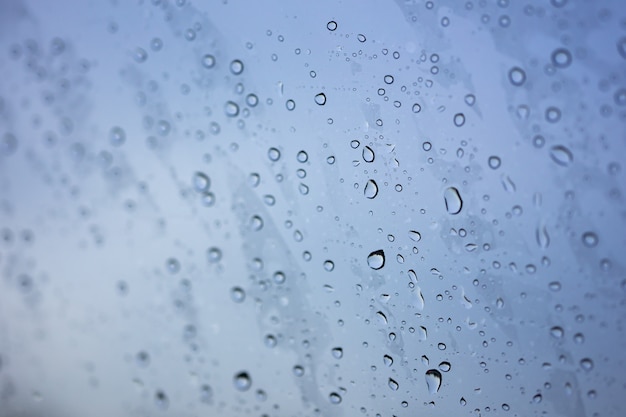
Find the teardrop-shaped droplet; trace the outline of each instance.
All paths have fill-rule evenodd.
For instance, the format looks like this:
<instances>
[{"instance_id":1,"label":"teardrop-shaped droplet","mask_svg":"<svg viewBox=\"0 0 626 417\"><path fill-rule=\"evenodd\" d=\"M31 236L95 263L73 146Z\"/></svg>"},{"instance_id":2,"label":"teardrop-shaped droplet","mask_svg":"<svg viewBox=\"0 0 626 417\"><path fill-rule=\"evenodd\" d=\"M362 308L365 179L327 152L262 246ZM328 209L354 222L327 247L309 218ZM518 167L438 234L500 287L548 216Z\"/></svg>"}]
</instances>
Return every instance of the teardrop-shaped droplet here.
<instances>
[{"instance_id":1,"label":"teardrop-shaped droplet","mask_svg":"<svg viewBox=\"0 0 626 417\"><path fill-rule=\"evenodd\" d=\"M378 192L378 187L376 182L372 179L368 180L364 188L364 194L366 198L371 199L375 198L377 196Z\"/></svg>"},{"instance_id":2,"label":"teardrop-shaped droplet","mask_svg":"<svg viewBox=\"0 0 626 417\"><path fill-rule=\"evenodd\" d=\"M410 239L415 242L419 242L421 239L421 235L419 232L412 230L411 229L408 233Z\"/></svg>"},{"instance_id":3,"label":"teardrop-shaped droplet","mask_svg":"<svg viewBox=\"0 0 626 417\"><path fill-rule=\"evenodd\" d=\"M381 249L382 250L378 250L371 252L367 258L367 262L369 267L375 270L378 270L382 268L385 264L385 255L383 250Z\"/></svg>"},{"instance_id":4,"label":"teardrop-shaped droplet","mask_svg":"<svg viewBox=\"0 0 626 417\"><path fill-rule=\"evenodd\" d=\"M445 190L444 194L444 198L446 209L449 214L454 215L459 214L463 206L463 202L458 190L454 187L450 187Z\"/></svg>"},{"instance_id":5,"label":"teardrop-shaped droplet","mask_svg":"<svg viewBox=\"0 0 626 417\"><path fill-rule=\"evenodd\" d=\"M375 156L374 152L369 146L365 146L363 149L362 154L363 160L368 163L372 163L375 159Z\"/></svg>"},{"instance_id":6,"label":"teardrop-shaped droplet","mask_svg":"<svg viewBox=\"0 0 626 417\"><path fill-rule=\"evenodd\" d=\"M430 394L434 394L438 392L440 388L442 381L442 375L437 369L431 369L426 372L425 376L428 389Z\"/></svg>"}]
</instances>

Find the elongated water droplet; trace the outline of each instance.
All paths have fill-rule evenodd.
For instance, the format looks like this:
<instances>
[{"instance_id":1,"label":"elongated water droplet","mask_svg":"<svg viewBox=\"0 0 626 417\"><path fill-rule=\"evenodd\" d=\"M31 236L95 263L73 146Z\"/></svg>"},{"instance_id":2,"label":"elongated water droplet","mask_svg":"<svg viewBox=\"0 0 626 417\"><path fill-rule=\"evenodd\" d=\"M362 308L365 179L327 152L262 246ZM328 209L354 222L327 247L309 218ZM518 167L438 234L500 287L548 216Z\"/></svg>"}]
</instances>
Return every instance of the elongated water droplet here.
<instances>
[{"instance_id":1,"label":"elongated water droplet","mask_svg":"<svg viewBox=\"0 0 626 417\"><path fill-rule=\"evenodd\" d=\"M573 155L571 151L566 147L562 145L556 145L551 148L550 152L550 156L553 161L558 165L564 167L570 165L573 161Z\"/></svg>"},{"instance_id":2,"label":"elongated water droplet","mask_svg":"<svg viewBox=\"0 0 626 417\"><path fill-rule=\"evenodd\" d=\"M544 225L539 225L536 230L536 241L540 248L545 249L549 247L550 242L550 238L546 228Z\"/></svg>"},{"instance_id":3,"label":"elongated water droplet","mask_svg":"<svg viewBox=\"0 0 626 417\"><path fill-rule=\"evenodd\" d=\"M449 214L454 215L459 214L462 208L463 204L462 199L458 191L455 187L450 187L445 190L444 194L444 198L446 209Z\"/></svg>"},{"instance_id":4,"label":"elongated water droplet","mask_svg":"<svg viewBox=\"0 0 626 417\"><path fill-rule=\"evenodd\" d=\"M378 187L376 182L372 179L368 180L364 188L364 194L366 198L371 199L375 198L377 196L378 192Z\"/></svg>"},{"instance_id":5,"label":"elongated water droplet","mask_svg":"<svg viewBox=\"0 0 626 417\"><path fill-rule=\"evenodd\" d=\"M384 355L383 360L383 361L386 366L390 367L394 364L392 363L394 362L392 357L388 355Z\"/></svg>"},{"instance_id":6,"label":"elongated water droplet","mask_svg":"<svg viewBox=\"0 0 626 417\"><path fill-rule=\"evenodd\" d=\"M333 392L329 394L329 399L332 404L340 404L342 400L342 398L338 393L334 392Z\"/></svg>"},{"instance_id":7,"label":"elongated water droplet","mask_svg":"<svg viewBox=\"0 0 626 417\"><path fill-rule=\"evenodd\" d=\"M385 255L383 250L381 249L382 250L378 250L371 252L367 258L367 262L369 267L375 270L378 270L382 268L385 264Z\"/></svg>"},{"instance_id":8,"label":"elongated water droplet","mask_svg":"<svg viewBox=\"0 0 626 417\"><path fill-rule=\"evenodd\" d=\"M376 314L379 319L381 323L381 324L385 325L389 323L388 322L386 315L383 312L379 311Z\"/></svg>"},{"instance_id":9,"label":"elongated water droplet","mask_svg":"<svg viewBox=\"0 0 626 417\"><path fill-rule=\"evenodd\" d=\"M430 394L434 394L438 392L440 388L442 381L442 375L438 370L434 369L429 369L431 370L426 371L425 376L428 389Z\"/></svg>"}]
</instances>

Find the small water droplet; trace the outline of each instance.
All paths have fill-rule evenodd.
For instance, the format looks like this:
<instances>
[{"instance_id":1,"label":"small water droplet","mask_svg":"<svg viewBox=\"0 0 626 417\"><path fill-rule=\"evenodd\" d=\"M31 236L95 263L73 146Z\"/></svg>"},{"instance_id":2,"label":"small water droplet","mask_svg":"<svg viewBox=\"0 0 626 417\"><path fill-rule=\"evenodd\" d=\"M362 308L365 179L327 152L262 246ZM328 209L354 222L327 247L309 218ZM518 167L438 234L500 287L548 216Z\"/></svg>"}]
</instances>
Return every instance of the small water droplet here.
<instances>
[{"instance_id":1,"label":"small water droplet","mask_svg":"<svg viewBox=\"0 0 626 417\"><path fill-rule=\"evenodd\" d=\"M523 85L526 80L526 74L524 70L518 67L514 67L509 70L509 75L508 73L510 83L515 86L519 86Z\"/></svg>"},{"instance_id":2,"label":"small water droplet","mask_svg":"<svg viewBox=\"0 0 626 417\"><path fill-rule=\"evenodd\" d=\"M254 231L258 231L262 229L264 225L263 219L258 215L255 215L251 217L250 222L250 229Z\"/></svg>"},{"instance_id":3,"label":"small water droplet","mask_svg":"<svg viewBox=\"0 0 626 417\"><path fill-rule=\"evenodd\" d=\"M597 246L599 240L597 236L594 232L589 231L584 233L583 232L582 239L583 243L586 247L591 248Z\"/></svg>"},{"instance_id":4,"label":"small water droplet","mask_svg":"<svg viewBox=\"0 0 626 417\"><path fill-rule=\"evenodd\" d=\"M209 177L205 174L201 172L196 172L193 176L193 185L194 189L198 192L203 192L208 191L208 190L210 186L210 181Z\"/></svg>"},{"instance_id":5,"label":"small water droplet","mask_svg":"<svg viewBox=\"0 0 626 417\"><path fill-rule=\"evenodd\" d=\"M592 360L588 358L585 358L580 361L580 365L583 370L587 371L591 371L594 367L593 361Z\"/></svg>"},{"instance_id":6,"label":"small water droplet","mask_svg":"<svg viewBox=\"0 0 626 417\"><path fill-rule=\"evenodd\" d=\"M216 60L214 56L210 54L205 54L202 58L201 62L204 67L208 69L212 68L215 66Z\"/></svg>"},{"instance_id":7,"label":"small water droplet","mask_svg":"<svg viewBox=\"0 0 626 417\"><path fill-rule=\"evenodd\" d=\"M293 368L293 372L295 376L300 377L301 377L304 375L305 371L303 367L299 365L295 365Z\"/></svg>"},{"instance_id":8,"label":"small water droplet","mask_svg":"<svg viewBox=\"0 0 626 417\"><path fill-rule=\"evenodd\" d=\"M235 75L239 75L243 72L244 68L243 62L237 59L235 59L230 63L230 67L231 73Z\"/></svg>"},{"instance_id":9,"label":"small water droplet","mask_svg":"<svg viewBox=\"0 0 626 417\"><path fill-rule=\"evenodd\" d=\"M109 139L112 146L118 147L123 145L125 143L126 137L125 131L120 127L116 126L111 129L109 136Z\"/></svg>"},{"instance_id":10,"label":"small water droplet","mask_svg":"<svg viewBox=\"0 0 626 417\"><path fill-rule=\"evenodd\" d=\"M368 255L367 259L367 263L369 267L375 270L379 270L384 267L385 263L385 256L384 251L381 249L372 252Z\"/></svg>"},{"instance_id":11,"label":"small water droplet","mask_svg":"<svg viewBox=\"0 0 626 417\"><path fill-rule=\"evenodd\" d=\"M163 410L168 408L169 404L169 400L164 391L158 390L155 394L155 403L158 408L163 409Z\"/></svg>"},{"instance_id":12,"label":"small water droplet","mask_svg":"<svg viewBox=\"0 0 626 417\"><path fill-rule=\"evenodd\" d=\"M383 359L383 363L387 366L390 367L393 365L393 361L394 362L392 357L388 355L384 355Z\"/></svg>"},{"instance_id":13,"label":"small water droplet","mask_svg":"<svg viewBox=\"0 0 626 417\"><path fill-rule=\"evenodd\" d=\"M464 125L465 121L465 117L463 113L456 113L453 119L454 125L458 127L462 127Z\"/></svg>"},{"instance_id":14,"label":"small water droplet","mask_svg":"<svg viewBox=\"0 0 626 417\"><path fill-rule=\"evenodd\" d=\"M166 262L166 267L168 271L172 274L177 274L180 270L180 263L177 259L173 258L169 258Z\"/></svg>"},{"instance_id":15,"label":"small water droplet","mask_svg":"<svg viewBox=\"0 0 626 417\"><path fill-rule=\"evenodd\" d=\"M340 347L336 347L331 350L331 352L332 356L336 359L341 359L343 356L343 349Z\"/></svg>"},{"instance_id":16,"label":"small water droplet","mask_svg":"<svg viewBox=\"0 0 626 417\"><path fill-rule=\"evenodd\" d=\"M451 364L449 362L445 361L444 361L439 364L439 370L443 372L449 372L451 368Z\"/></svg>"},{"instance_id":17,"label":"small water droplet","mask_svg":"<svg viewBox=\"0 0 626 417\"><path fill-rule=\"evenodd\" d=\"M563 337L564 333L564 332L562 328L558 326L555 326L550 329L550 335L555 338L559 339Z\"/></svg>"},{"instance_id":18,"label":"small water droplet","mask_svg":"<svg viewBox=\"0 0 626 417\"><path fill-rule=\"evenodd\" d=\"M566 68L570 65L572 61L572 56L568 49L562 48L557 48L552 52L551 56L551 60L553 65L558 68Z\"/></svg>"},{"instance_id":19,"label":"small water droplet","mask_svg":"<svg viewBox=\"0 0 626 417\"><path fill-rule=\"evenodd\" d=\"M394 379L390 378L388 380L388 384L389 388L393 391L397 391L399 388L399 384Z\"/></svg>"},{"instance_id":20,"label":"small water droplet","mask_svg":"<svg viewBox=\"0 0 626 417\"><path fill-rule=\"evenodd\" d=\"M338 393L334 392L333 392L329 394L329 399L332 404L340 404L342 400L342 398Z\"/></svg>"},{"instance_id":21,"label":"small water droplet","mask_svg":"<svg viewBox=\"0 0 626 417\"><path fill-rule=\"evenodd\" d=\"M376 314L381 324L386 325L388 324L387 318L385 314L381 311L378 311Z\"/></svg>"},{"instance_id":22,"label":"small water droplet","mask_svg":"<svg viewBox=\"0 0 626 417\"><path fill-rule=\"evenodd\" d=\"M408 233L409 238L413 241L415 242L419 242L421 239L421 235L419 232L412 230L411 229Z\"/></svg>"},{"instance_id":23,"label":"small water droplet","mask_svg":"<svg viewBox=\"0 0 626 417\"><path fill-rule=\"evenodd\" d=\"M495 156L490 156L488 159L488 164L491 169L498 169L501 165L501 161L499 157Z\"/></svg>"},{"instance_id":24,"label":"small water droplet","mask_svg":"<svg viewBox=\"0 0 626 417\"><path fill-rule=\"evenodd\" d=\"M326 101L326 95L323 93L319 93L314 97L315 103L321 106L321 105L325 105Z\"/></svg>"},{"instance_id":25,"label":"small water droplet","mask_svg":"<svg viewBox=\"0 0 626 417\"><path fill-rule=\"evenodd\" d=\"M246 295L244 290L240 287L233 287L230 292L232 301L236 303L241 303L245 301Z\"/></svg>"},{"instance_id":26,"label":"small water droplet","mask_svg":"<svg viewBox=\"0 0 626 417\"><path fill-rule=\"evenodd\" d=\"M536 230L536 239L537 243L540 248L545 249L549 247L550 243L550 237L545 226L546 225L539 225Z\"/></svg>"},{"instance_id":27,"label":"small water droplet","mask_svg":"<svg viewBox=\"0 0 626 417\"><path fill-rule=\"evenodd\" d=\"M334 31L336 30L338 26L336 22L334 21L329 21L327 24L327 29L330 31Z\"/></svg>"},{"instance_id":28,"label":"small water droplet","mask_svg":"<svg viewBox=\"0 0 626 417\"><path fill-rule=\"evenodd\" d=\"M326 260L323 265L325 270L329 272L333 271L335 266L333 261L329 260Z\"/></svg>"},{"instance_id":29,"label":"small water droplet","mask_svg":"<svg viewBox=\"0 0 626 417\"><path fill-rule=\"evenodd\" d=\"M277 148L273 147L268 150L268 157L271 161L275 162L279 160L281 155L280 151Z\"/></svg>"}]
</instances>

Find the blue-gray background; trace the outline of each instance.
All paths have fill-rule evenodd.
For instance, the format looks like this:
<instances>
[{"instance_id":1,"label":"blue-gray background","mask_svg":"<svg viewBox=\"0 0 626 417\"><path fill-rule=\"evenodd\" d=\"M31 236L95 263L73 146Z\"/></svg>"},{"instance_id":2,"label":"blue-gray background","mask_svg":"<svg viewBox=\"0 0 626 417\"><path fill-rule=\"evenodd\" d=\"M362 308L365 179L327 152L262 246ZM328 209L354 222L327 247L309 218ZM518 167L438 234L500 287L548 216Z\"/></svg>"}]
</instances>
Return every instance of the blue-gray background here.
<instances>
[{"instance_id":1,"label":"blue-gray background","mask_svg":"<svg viewBox=\"0 0 626 417\"><path fill-rule=\"evenodd\" d=\"M486 415L624 416L626 284L624 262L626 228L624 156L626 152L626 8L622 0L604 1L268 1L0 1L0 416L343 416Z\"/></svg>"}]
</instances>

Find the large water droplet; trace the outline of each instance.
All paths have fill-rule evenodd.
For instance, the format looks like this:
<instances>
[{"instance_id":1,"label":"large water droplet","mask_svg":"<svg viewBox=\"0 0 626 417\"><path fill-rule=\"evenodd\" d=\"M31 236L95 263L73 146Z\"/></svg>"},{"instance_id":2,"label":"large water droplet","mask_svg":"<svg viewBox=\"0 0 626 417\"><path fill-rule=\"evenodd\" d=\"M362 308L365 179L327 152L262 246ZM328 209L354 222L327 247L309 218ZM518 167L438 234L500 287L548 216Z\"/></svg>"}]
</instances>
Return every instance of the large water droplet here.
<instances>
[{"instance_id":1,"label":"large water droplet","mask_svg":"<svg viewBox=\"0 0 626 417\"><path fill-rule=\"evenodd\" d=\"M463 206L463 202L458 190L454 187L450 187L445 190L444 194L444 198L446 209L449 214L454 215L459 214Z\"/></svg>"},{"instance_id":2,"label":"large water droplet","mask_svg":"<svg viewBox=\"0 0 626 417\"><path fill-rule=\"evenodd\" d=\"M375 198L377 196L378 192L378 187L376 182L372 179L368 180L364 188L364 194L366 198L371 199Z\"/></svg>"},{"instance_id":3,"label":"large water droplet","mask_svg":"<svg viewBox=\"0 0 626 417\"><path fill-rule=\"evenodd\" d=\"M251 386L252 382L251 378L247 372L243 371L241 372L240 372L234 376L234 382L235 388L239 390L240 391L247 391Z\"/></svg>"},{"instance_id":4,"label":"large water droplet","mask_svg":"<svg viewBox=\"0 0 626 417\"><path fill-rule=\"evenodd\" d=\"M369 267L375 270L378 270L384 267L385 263L385 255L383 250L381 249L382 250L378 250L371 252L367 258L367 263Z\"/></svg>"},{"instance_id":5,"label":"large water droplet","mask_svg":"<svg viewBox=\"0 0 626 417\"><path fill-rule=\"evenodd\" d=\"M428 389L430 394L434 394L438 392L440 388L442 381L442 375L438 370L434 369L429 369L431 370L426 371L425 376Z\"/></svg>"}]
</instances>

